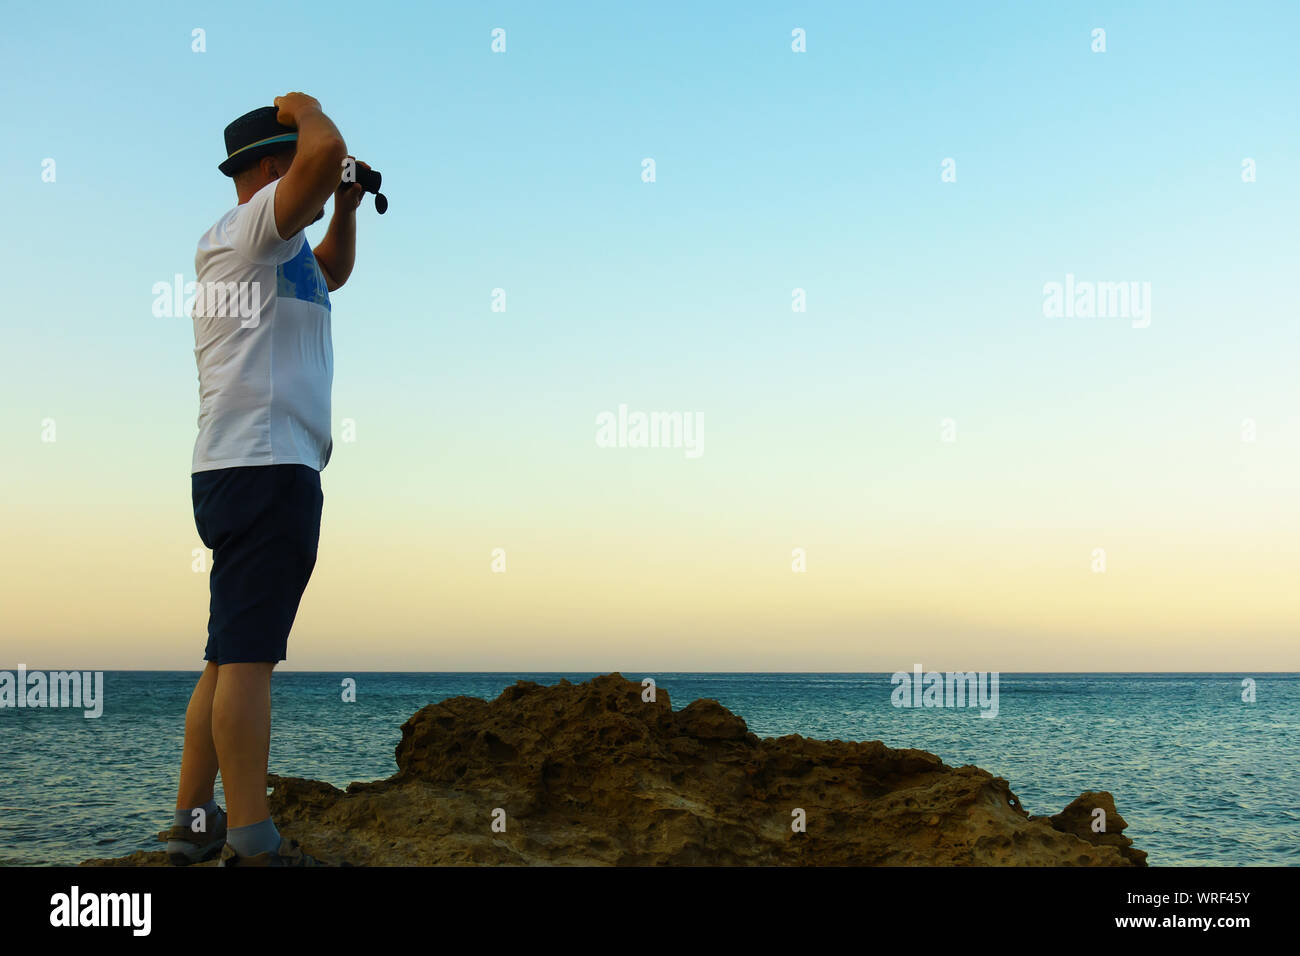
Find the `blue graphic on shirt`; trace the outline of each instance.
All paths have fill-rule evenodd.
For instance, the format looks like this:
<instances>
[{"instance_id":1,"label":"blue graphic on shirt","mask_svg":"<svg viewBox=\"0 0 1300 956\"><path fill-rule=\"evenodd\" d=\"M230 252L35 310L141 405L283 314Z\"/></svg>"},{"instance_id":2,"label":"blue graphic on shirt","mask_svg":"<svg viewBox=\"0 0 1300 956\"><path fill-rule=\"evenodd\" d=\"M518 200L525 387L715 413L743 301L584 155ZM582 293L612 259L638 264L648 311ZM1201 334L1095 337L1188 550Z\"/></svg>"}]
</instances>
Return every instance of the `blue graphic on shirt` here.
<instances>
[{"instance_id":1,"label":"blue graphic on shirt","mask_svg":"<svg viewBox=\"0 0 1300 956\"><path fill-rule=\"evenodd\" d=\"M309 244L304 239L300 252L292 259L278 266L277 271L277 290L280 297L293 298L322 305L327 311L331 309L325 278L316 261Z\"/></svg>"}]
</instances>

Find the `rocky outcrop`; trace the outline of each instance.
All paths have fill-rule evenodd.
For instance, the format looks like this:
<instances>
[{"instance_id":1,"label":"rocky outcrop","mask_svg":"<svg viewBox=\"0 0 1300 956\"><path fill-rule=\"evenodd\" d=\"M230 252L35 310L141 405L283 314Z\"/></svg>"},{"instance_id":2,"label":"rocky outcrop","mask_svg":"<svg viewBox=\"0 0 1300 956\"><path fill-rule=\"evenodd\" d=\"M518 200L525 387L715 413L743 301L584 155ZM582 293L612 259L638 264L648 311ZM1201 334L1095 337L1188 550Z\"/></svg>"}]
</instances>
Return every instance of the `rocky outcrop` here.
<instances>
[{"instance_id":1,"label":"rocky outcrop","mask_svg":"<svg viewBox=\"0 0 1300 956\"><path fill-rule=\"evenodd\" d=\"M405 722L396 752L398 772L387 780L352 784L345 790L300 778L272 777L271 809L280 830L319 857L362 865L1069 865L1144 866L1146 855L1121 834L1126 825L1107 792L1085 792L1056 817L1030 817L1004 780L974 766L950 767L930 753L871 742L824 741L800 737L757 738L738 717L713 700L700 699L675 712L662 686L646 701L641 685L612 674L578 684L517 682L492 701L460 696L426 706ZM118 860L87 861L87 865L162 864L161 852L140 852ZM1105 831L1095 832L1095 808L1104 810Z\"/></svg>"}]
</instances>

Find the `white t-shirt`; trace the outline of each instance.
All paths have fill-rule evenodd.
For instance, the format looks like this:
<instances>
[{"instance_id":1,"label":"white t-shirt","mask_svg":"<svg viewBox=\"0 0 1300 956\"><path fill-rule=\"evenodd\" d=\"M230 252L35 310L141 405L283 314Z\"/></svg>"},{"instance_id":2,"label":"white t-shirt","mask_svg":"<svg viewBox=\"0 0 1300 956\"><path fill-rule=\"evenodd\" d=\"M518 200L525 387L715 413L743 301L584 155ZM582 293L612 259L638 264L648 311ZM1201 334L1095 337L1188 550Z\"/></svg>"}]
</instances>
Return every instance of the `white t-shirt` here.
<instances>
[{"instance_id":1,"label":"white t-shirt","mask_svg":"<svg viewBox=\"0 0 1300 956\"><path fill-rule=\"evenodd\" d=\"M279 238L273 206L278 180L260 189L248 202L227 212L199 241L196 256L196 298L192 313L200 396L199 429L192 460L192 473L230 467L294 463L322 470L331 456L331 391L333 372L330 302L325 280L302 231L288 240Z\"/></svg>"}]
</instances>

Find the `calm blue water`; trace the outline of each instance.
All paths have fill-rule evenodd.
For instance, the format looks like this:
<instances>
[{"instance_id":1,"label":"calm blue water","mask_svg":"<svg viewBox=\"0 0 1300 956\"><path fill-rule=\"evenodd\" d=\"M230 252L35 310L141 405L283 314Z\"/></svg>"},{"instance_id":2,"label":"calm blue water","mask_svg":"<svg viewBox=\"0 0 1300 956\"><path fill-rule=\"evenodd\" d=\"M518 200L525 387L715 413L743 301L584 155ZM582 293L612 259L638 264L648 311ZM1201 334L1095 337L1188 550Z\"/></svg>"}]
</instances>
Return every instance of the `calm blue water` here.
<instances>
[{"instance_id":1,"label":"calm blue water","mask_svg":"<svg viewBox=\"0 0 1300 956\"><path fill-rule=\"evenodd\" d=\"M697 697L713 697L741 716L760 737L794 733L825 739L883 740L888 746L928 749L952 765L972 763L1007 779L1030 813L1054 814L1085 789L1110 789L1138 847L1149 852L1151 864L1300 865L1300 675L1163 674L1002 675L998 718L981 720L977 710L904 709L891 706L889 675L813 674L625 674L630 680L652 675L679 709ZM170 825L186 704L198 672L107 672L104 716L88 721L79 711L0 708L0 864L66 863L158 847L152 836ZM340 785L390 776L401 723L424 704L463 694L492 698L520 677L545 684L588 679L593 674L340 674L283 672L273 677L274 720L271 771ZM339 683L347 675L358 680L358 701L344 705ZM1241 702L1242 677L1257 681L1257 703Z\"/></svg>"}]
</instances>

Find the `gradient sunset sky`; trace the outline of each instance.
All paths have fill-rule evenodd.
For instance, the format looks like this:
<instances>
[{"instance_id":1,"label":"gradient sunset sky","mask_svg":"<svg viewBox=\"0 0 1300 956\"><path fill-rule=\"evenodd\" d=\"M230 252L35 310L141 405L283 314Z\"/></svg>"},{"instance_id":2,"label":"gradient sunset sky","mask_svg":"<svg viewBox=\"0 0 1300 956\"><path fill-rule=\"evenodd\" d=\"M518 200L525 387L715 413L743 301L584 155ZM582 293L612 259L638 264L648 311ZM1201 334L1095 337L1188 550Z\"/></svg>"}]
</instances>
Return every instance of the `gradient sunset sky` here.
<instances>
[{"instance_id":1,"label":"gradient sunset sky","mask_svg":"<svg viewBox=\"0 0 1300 956\"><path fill-rule=\"evenodd\" d=\"M1300 11L1293 3L832 4L438 4L393 8L327 2L13 6L1 35L4 307L0 307L0 667L199 668L205 640L207 574L194 572L189 470L198 403L190 318L154 316L154 283L193 278L195 241L236 199L218 170L225 123L291 89L316 95L356 155L383 171L389 214L362 206L357 271L333 297L334 429L320 552L283 668L345 670L772 670L1229 671L1300 670L1300 434L1296 270L1300 159L1294 55ZM596 417L619 407L701 415L703 451L597 447ZM1075 280L1151 283L1151 319L1045 317L1043 285ZM793 29L806 30L807 53L791 51ZM506 53L492 52L492 29L506 30ZM806 289L807 312L792 311L792 290Z\"/></svg>"}]
</instances>

